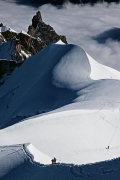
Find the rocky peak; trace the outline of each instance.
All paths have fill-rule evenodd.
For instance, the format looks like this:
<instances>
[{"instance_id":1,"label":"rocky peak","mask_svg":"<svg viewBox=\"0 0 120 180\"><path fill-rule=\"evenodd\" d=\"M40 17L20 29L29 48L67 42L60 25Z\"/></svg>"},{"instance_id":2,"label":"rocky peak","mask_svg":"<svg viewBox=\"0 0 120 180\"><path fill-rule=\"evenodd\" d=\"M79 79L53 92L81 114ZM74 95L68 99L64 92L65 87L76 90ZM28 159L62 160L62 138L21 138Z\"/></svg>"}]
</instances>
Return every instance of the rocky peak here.
<instances>
[{"instance_id":1,"label":"rocky peak","mask_svg":"<svg viewBox=\"0 0 120 180\"><path fill-rule=\"evenodd\" d=\"M44 23L42 19L42 16L40 11L36 12L36 15L33 16L32 21L32 26L31 24L28 28L28 34L24 32L17 33L17 32L10 28L6 26L4 26L1 22L0 27L0 42L6 42L11 41L11 45L8 52L10 52L10 51L12 46L12 56L11 53L10 53L11 59L11 60L15 60L19 61L20 60L24 60L30 56L34 55L42 49L49 44L53 42L56 42L60 40L67 44L67 41L65 36L58 35L55 31L51 26ZM13 47L14 44L14 49ZM14 55L13 53L14 51Z\"/></svg>"},{"instance_id":2,"label":"rocky peak","mask_svg":"<svg viewBox=\"0 0 120 180\"><path fill-rule=\"evenodd\" d=\"M19 61L20 60L24 60L30 56L35 54L49 44L53 42L56 42L60 40L67 44L67 41L65 36L58 35L55 31L51 26L44 23L42 19L42 16L40 11L36 12L36 15L33 16L32 21L32 26L31 24L28 28L28 33L22 32L18 33L12 29L6 26L4 26L1 22L0 27L0 42L11 41L11 45L8 52L10 53L11 58L11 60L15 60ZM12 47L12 55L10 52L11 50Z\"/></svg>"},{"instance_id":3,"label":"rocky peak","mask_svg":"<svg viewBox=\"0 0 120 180\"><path fill-rule=\"evenodd\" d=\"M41 12L39 10L34 17L33 15L32 21L32 25L35 29L37 26L38 22L41 22L42 20Z\"/></svg>"},{"instance_id":4,"label":"rocky peak","mask_svg":"<svg viewBox=\"0 0 120 180\"><path fill-rule=\"evenodd\" d=\"M0 25L0 68L1 66L0 72L1 72L0 76L1 82L0 80L0 85L4 84L3 83L3 79L4 74L7 74L12 73L13 70L27 58L35 54L49 44L53 42L58 42L56 41L62 40L66 45L67 43L67 41L65 36L58 35L55 31L51 26L44 23L42 19L42 17L40 11L39 11L33 16L32 21L32 26L31 24L28 28L28 33L21 31L23 32L18 33L12 29L6 26L4 26L1 22Z\"/></svg>"},{"instance_id":5,"label":"rocky peak","mask_svg":"<svg viewBox=\"0 0 120 180\"><path fill-rule=\"evenodd\" d=\"M66 45L67 43L67 41L65 36L58 35L55 31L51 26L46 24L42 21L42 17L40 11L38 11L34 17L33 15L32 23L33 24L28 27L28 34L36 38L40 38L38 39L42 41L40 42L44 42L47 45L53 42L58 42L56 41L62 40Z\"/></svg>"}]
</instances>

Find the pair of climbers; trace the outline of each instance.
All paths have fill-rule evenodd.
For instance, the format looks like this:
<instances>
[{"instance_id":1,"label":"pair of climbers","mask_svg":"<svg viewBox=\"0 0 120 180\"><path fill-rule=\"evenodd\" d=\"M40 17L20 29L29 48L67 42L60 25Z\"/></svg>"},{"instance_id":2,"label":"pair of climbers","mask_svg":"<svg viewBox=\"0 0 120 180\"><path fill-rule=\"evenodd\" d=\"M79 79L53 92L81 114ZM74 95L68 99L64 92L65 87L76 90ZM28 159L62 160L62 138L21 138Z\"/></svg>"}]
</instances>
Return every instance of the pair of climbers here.
<instances>
[{"instance_id":1,"label":"pair of climbers","mask_svg":"<svg viewBox=\"0 0 120 180\"><path fill-rule=\"evenodd\" d=\"M54 157L51 161L52 161L52 164L56 164L56 160L58 160Z\"/></svg>"},{"instance_id":2,"label":"pair of climbers","mask_svg":"<svg viewBox=\"0 0 120 180\"><path fill-rule=\"evenodd\" d=\"M51 161L52 161L52 164L56 164L56 160L58 160L54 157ZM23 144L23 149L25 149L25 144Z\"/></svg>"}]
</instances>

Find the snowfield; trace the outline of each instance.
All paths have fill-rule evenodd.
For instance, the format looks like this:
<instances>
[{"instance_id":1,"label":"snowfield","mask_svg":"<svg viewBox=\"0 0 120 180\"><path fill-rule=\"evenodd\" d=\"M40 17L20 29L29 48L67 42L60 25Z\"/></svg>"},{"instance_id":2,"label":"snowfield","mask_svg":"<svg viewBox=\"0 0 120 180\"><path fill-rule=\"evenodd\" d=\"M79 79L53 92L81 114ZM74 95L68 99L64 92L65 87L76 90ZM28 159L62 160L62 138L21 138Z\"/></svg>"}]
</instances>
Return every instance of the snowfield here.
<instances>
[{"instance_id":1,"label":"snowfield","mask_svg":"<svg viewBox=\"0 0 120 180\"><path fill-rule=\"evenodd\" d=\"M81 48L75 45L65 45L59 42L56 44L50 44L41 51L32 57L29 58L7 78L4 84L0 88L0 143L1 147L0 152L0 159L6 159L4 154L9 157L11 162L17 163L17 165L10 166L3 163L0 165L0 169L6 167L5 172L0 176L4 179L12 178L15 173L22 171L23 167L28 167L28 170L37 172L37 168L40 170L42 179L73 179L76 177L94 180L97 173L97 178L107 180L113 180L116 176L116 180L120 177L118 170L120 169L119 159L120 155L120 95L119 91L120 87L120 72L100 64L91 57ZM52 168L51 161L56 156L58 164ZM16 152L12 160L9 155L11 148ZM98 164L80 166L83 164L94 163L99 162ZM31 176L29 178L37 179L40 175L38 171L37 177ZM19 149L22 157L17 153L16 148ZM52 171L57 168L54 176ZM87 173L82 169L88 168ZM22 144L26 145L25 149L23 148ZM113 175L117 170L117 175ZM89 172L90 168L94 168ZM48 172L49 176L44 172ZM112 161L107 161L112 159ZM21 175L20 177L24 179Z\"/></svg>"}]
</instances>

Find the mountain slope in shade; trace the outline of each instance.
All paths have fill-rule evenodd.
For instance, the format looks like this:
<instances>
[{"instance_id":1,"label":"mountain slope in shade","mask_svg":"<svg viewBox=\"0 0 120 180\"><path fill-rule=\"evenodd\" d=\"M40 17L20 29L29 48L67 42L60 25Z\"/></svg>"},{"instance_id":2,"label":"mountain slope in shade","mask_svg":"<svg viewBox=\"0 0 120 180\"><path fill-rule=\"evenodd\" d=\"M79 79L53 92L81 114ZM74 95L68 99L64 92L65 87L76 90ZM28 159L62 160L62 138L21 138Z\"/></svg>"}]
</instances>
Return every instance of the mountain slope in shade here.
<instances>
[{"instance_id":1,"label":"mountain slope in shade","mask_svg":"<svg viewBox=\"0 0 120 180\"><path fill-rule=\"evenodd\" d=\"M88 56L84 50L79 47L75 45L71 45L51 44L38 53L34 56L26 60L25 63L15 70L11 76L5 81L4 85L1 86L0 91L0 127L2 128L18 122L21 120L34 115L43 113L48 112L72 103L74 102L93 101L119 101L120 97L119 90L120 86L120 82L119 80L120 76L118 71L111 72L106 67L99 64L94 60ZM102 76L100 71L102 70ZM92 79L97 79L96 81Z\"/></svg>"},{"instance_id":2,"label":"mountain slope in shade","mask_svg":"<svg viewBox=\"0 0 120 180\"><path fill-rule=\"evenodd\" d=\"M41 152L37 149L31 144L25 144L23 148L23 144L19 144L19 145L3 146L0 147L0 161L3 163L0 163L0 179L7 174L11 172L11 170L15 169L15 168L20 166L21 165L26 164L28 162L32 163L31 162L35 164L34 161L41 164L48 165L46 164L51 164L51 160L52 158L48 156Z\"/></svg>"},{"instance_id":3,"label":"mountain slope in shade","mask_svg":"<svg viewBox=\"0 0 120 180\"><path fill-rule=\"evenodd\" d=\"M78 163L76 164L96 162L118 157L120 156L119 152L120 148L119 140L120 134L118 130L120 125L119 115L120 117L120 95L119 91L120 87L120 72L108 67L102 65L98 63L93 59L81 48L75 45L64 45L59 42L56 44L52 44L43 49L43 50L34 56L28 59L17 69L13 73L5 82L3 86L1 86L0 91L1 96L0 99L0 120L1 129L4 128L0 133L0 145L24 143L30 142L36 146L40 151L51 157L57 157L59 162L70 163ZM5 128L20 121L23 120L22 122L7 128ZM111 147L109 151L106 150L107 145ZM26 120L25 117L31 117Z\"/></svg>"},{"instance_id":4,"label":"mountain slope in shade","mask_svg":"<svg viewBox=\"0 0 120 180\"><path fill-rule=\"evenodd\" d=\"M89 180L89 179L94 180L97 178L99 180L110 180L119 179L120 175L120 170L119 172L120 164L120 160L119 158L109 161L96 163L94 164L82 165L64 164L44 165L36 163L33 159L33 155L28 154L28 147L25 148L25 151L22 149L22 145L12 145L14 146L4 147L0 147L0 150L2 150L2 154L6 154L11 163L11 167L9 162L7 165L6 172L4 171L0 174L0 178L3 180L13 180L17 178L19 180L23 179L24 180L28 179L30 180L34 179L35 180L41 179L50 180L61 180L65 179L74 180L76 179ZM15 163L13 164L12 160L16 162L16 165ZM0 165L0 167L4 167L1 164ZM0 160L4 160L3 158ZM26 150L27 153L25 153ZM5 166L4 169L5 170Z\"/></svg>"}]
</instances>

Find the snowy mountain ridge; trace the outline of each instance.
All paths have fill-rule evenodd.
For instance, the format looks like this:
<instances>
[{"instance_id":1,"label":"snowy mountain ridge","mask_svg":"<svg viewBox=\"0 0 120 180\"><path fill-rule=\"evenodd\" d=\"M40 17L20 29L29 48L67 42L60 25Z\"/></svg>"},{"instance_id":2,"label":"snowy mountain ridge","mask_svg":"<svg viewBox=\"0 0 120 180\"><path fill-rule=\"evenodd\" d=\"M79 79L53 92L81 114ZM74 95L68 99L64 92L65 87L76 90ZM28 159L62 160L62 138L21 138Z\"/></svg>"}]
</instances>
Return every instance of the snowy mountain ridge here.
<instances>
[{"instance_id":1,"label":"snowy mountain ridge","mask_svg":"<svg viewBox=\"0 0 120 180\"><path fill-rule=\"evenodd\" d=\"M11 28L6 26L1 23L0 26L0 59L14 60L18 61L22 60L23 61L29 57L35 54L41 50L43 48L49 44L53 42L56 42L60 40L67 44L66 36L58 35L53 28L49 25L45 24L42 20L42 16L39 10L33 17L32 20L32 24L28 27L28 31L27 33L23 31L22 31L19 33L15 31Z\"/></svg>"},{"instance_id":2,"label":"snowy mountain ridge","mask_svg":"<svg viewBox=\"0 0 120 180\"><path fill-rule=\"evenodd\" d=\"M13 72L11 76L7 80L0 88L1 100L0 102L1 106L0 114L1 120L4 119L4 121L1 121L1 128L6 124L10 125L23 119L40 113L47 112L51 111L74 102L81 102L89 100L95 100L100 101L105 100L116 101L120 99L119 92L114 93L114 88L113 84L117 87L119 87L119 81L117 81L120 77L120 73L114 70L118 74L111 73L108 69L101 65L96 62L86 54L86 52L79 47L75 45L69 45L51 44L34 56L26 60L24 64ZM6 98L6 104L2 105ZM92 78L97 80L93 82ZM102 69L102 77L100 73ZM106 80L100 80L100 78L104 79ZM95 92L96 96L93 95ZM50 98L49 103L47 102ZM108 96L105 94L108 93Z\"/></svg>"},{"instance_id":3,"label":"snowy mountain ridge","mask_svg":"<svg viewBox=\"0 0 120 180\"><path fill-rule=\"evenodd\" d=\"M57 156L58 161L66 163L89 163L107 160L113 158L119 157L119 133L118 129L120 124L119 116L120 100L119 87L120 89L120 73L117 71L99 64L94 60L81 48L75 45L65 45L57 43L59 44L51 44L35 55L26 60L19 68L15 70L0 89L0 103L1 107L0 112L1 121L0 122L1 128L0 135L1 139L0 144L5 145L31 142L42 152L51 157ZM106 155L106 148L109 145L111 149ZM22 123L14 124L22 120ZM37 132L32 135L31 137L31 132Z\"/></svg>"},{"instance_id":4,"label":"snowy mountain ridge","mask_svg":"<svg viewBox=\"0 0 120 180\"><path fill-rule=\"evenodd\" d=\"M72 44L67 44L60 41L56 43L51 43L34 55L28 58L9 75L3 77L4 82L0 87L0 159L2 163L0 165L0 177L2 180L15 179L18 173L18 178L36 180L40 177L46 180L56 179L61 180L66 179L73 180L77 177L87 180L90 178L93 180L97 178L100 180L110 180L119 179L120 159L120 111L120 72L104 65L100 64L89 55L79 46ZM29 30L36 35L38 35L38 30L41 26L36 27L36 18L41 15L38 12L33 19L35 20ZM57 160L57 164L51 166L51 161L54 156ZM6 54L4 48L3 52ZM3 43L9 43L9 41Z\"/></svg>"}]
</instances>

